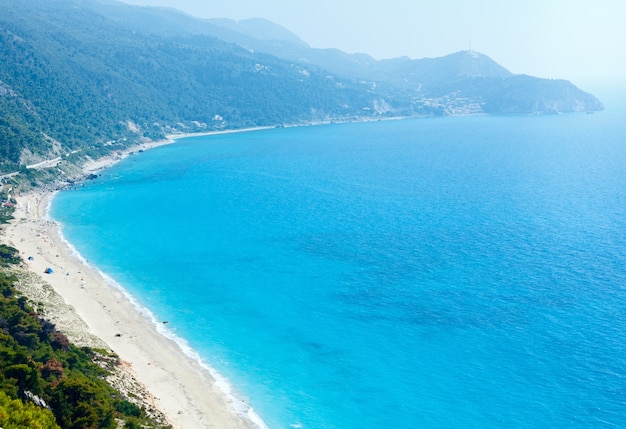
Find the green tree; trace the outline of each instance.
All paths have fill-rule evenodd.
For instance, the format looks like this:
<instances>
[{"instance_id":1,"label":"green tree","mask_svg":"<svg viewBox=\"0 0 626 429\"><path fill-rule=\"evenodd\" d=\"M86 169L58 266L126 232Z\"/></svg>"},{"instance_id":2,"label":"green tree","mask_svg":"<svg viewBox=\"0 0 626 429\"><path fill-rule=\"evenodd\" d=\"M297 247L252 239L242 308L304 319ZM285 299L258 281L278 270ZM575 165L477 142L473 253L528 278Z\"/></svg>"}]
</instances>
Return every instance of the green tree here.
<instances>
[{"instance_id":1,"label":"green tree","mask_svg":"<svg viewBox=\"0 0 626 429\"><path fill-rule=\"evenodd\" d=\"M10 399L4 392L0 391L0 426L4 429L22 429L26 428L33 429L60 429L60 427L56 422L55 417L50 410L38 407L31 403L25 403L18 399Z\"/></svg>"}]
</instances>

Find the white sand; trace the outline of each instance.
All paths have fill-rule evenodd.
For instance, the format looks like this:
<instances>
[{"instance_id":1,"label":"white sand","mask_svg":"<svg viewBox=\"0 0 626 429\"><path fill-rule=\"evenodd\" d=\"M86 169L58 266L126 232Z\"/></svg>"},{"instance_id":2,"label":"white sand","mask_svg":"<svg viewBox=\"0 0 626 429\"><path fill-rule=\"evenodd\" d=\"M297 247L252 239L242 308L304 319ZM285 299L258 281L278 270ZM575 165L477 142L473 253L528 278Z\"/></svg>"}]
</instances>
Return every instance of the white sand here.
<instances>
[{"instance_id":1,"label":"white sand","mask_svg":"<svg viewBox=\"0 0 626 429\"><path fill-rule=\"evenodd\" d=\"M5 230L2 241L17 248L33 274L24 278L21 290L34 301L49 301L45 308L45 315L76 344L108 348L119 356L130 385L139 383L135 395L145 389L144 404L155 408L164 414L169 424L179 429L208 428L251 428L264 425L245 403L237 403L219 388L224 383L216 380L207 369L184 353L180 346L157 331L157 325L137 309L123 292L110 284L97 272L81 261L62 240L56 223L48 219L46 211L53 192L35 192L17 197L18 206L14 215L15 219ZM86 171L94 171L110 165L114 159L90 163ZM48 266L54 270L54 274L43 274ZM72 318L72 310L78 317ZM35 258L29 262L28 256Z\"/></svg>"}]
</instances>

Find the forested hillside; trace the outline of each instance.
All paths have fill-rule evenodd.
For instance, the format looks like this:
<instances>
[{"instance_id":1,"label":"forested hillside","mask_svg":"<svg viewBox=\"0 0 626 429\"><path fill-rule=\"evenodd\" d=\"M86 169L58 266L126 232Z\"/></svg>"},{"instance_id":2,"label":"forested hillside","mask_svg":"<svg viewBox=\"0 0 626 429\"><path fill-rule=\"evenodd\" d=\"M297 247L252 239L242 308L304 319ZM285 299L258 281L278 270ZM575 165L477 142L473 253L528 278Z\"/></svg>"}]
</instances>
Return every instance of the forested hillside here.
<instances>
[{"instance_id":1,"label":"forested hillside","mask_svg":"<svg viewBox=\"0 0 626 429\"><path fill-rule=\"evenodd\" d=\"M73 154L79 160L86 155L96 157L145 139L160 139L167 133L203 131L266 125L303 124L317 121L370 119L388 116L414 116L591 111L602 109L600 101L567 82L514 75L484 55L469 50L434 59L413 60L408 58L378 61L364 54L352 55L336 50L312 49L295 35L267 21L200 20L173 10L132 6L109 0L0 0L0 173L13 172L44 159Z\"/></svg>"},{"instance_id":2,"label":"forested hillside","mask_svg":"<svg viewBox=\"0 0 626 429\"><path fill-rule=\"evenodd\" d=\"M62 427L68 429L101 428L121 428L132 429L166 427L151 420L144 409L131 402L105 381L105 377L118 362L118 358L108 352L76 347L51 323L39 314L44 308L35 309L26 297L20 295L14 286L18 279L0 268L0 426L6 429L29 428L53 429ZM17 250L5 245L0 245L0 267L20 262Z\"/></svg>"},{"instance_id":3,"label":"forested hillside","mask_svg":"<svg viewBox=\"0 0 626 429\"><path fill-rule=\"evenodd\" d=\"M143 137L158 138L173 129L191 131L303 122L357 116L372 105L376 96L363 90L358 83L329 77L325 72L288 63L268 55L252 53L237 46L203 35L165 38L154 35L144 35L130 31L92 10L82 1L1 0L0 22L0 155L5 163L27 163L52 153L61 154L88 145L104 150L112 145L127 144Z\"/></svg>"}]
</instances>

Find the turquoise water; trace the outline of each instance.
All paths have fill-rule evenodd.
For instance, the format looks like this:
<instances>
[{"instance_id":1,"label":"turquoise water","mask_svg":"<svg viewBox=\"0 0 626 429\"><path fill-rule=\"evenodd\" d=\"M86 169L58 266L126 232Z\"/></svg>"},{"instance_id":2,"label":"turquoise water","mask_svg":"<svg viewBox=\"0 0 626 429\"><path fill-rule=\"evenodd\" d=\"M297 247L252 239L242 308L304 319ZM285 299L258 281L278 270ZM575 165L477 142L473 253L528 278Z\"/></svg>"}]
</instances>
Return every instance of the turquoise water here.
<instances>
[{"instance_id":1,"label":"turquoise water","mask_svg":"<svg viewBox=\"0 0 626 429\"><path fill-rule=\"evenodd\" d=\"M52 216L64 224L64 236L90 261L122 285L231 382L238 396L253 406L270 428L485 428L624 427L626 423L626 130L623 110L593 114L540 117L475 117L411 120L280 129L184 139L172 145L131 156L79 190L64 191L53 201Z\"/></svg>"}]
</instances>

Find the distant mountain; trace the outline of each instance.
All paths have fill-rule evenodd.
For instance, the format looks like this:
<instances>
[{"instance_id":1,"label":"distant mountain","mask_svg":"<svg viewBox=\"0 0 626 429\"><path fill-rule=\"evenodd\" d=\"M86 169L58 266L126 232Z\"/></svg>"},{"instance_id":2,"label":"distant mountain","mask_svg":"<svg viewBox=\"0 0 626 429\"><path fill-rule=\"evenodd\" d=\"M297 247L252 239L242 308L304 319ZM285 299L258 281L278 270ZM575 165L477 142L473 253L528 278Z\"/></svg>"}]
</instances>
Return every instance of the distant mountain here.
<instances>
[{"instance_id":1,"label":"distant mountain","mask_svg":"<svg viewBox=\"0 0 626 429\"><path fill-rule=\"evenodd\" d=\"M487 56L475 51L463 51L439 58L413 59L406 57L378 61L366 54L349 54L336 49L313 49L295 34L281 26L262 19L235 21L227 19L198 19L170 9L140 8L133 12L139 15L147 13L152 17L150 23L124 12L124 24L134 31L142 31L152 35L155 28L166 28L166 33L173 32L190 35L206 35L236 44L251 51L266 53L291 62L327 71L337 76L350 79L357 79L393 102L390 106L396 114L416 114L437 111L442 114L485 113L551 113L602 110L603 106L596 98L568 83L512 74Z\"/></svg>"},{"instance_id":2,"label":"distant mountain","mask_svg":"<svg viewBox=\"0 0 626 429\"><path fill-rule=\"evenodd\" d=\"M365 54L348 54L335 49L313 49L296 35L282 27L265 20L198 19L173 9L133 6L110 0L0 0L0 167L6 171L55 155L96 156L144 139L155 139L172 132L209 130L262 125L302 124L316 121L369 119L392 116L424 116L469 114L548 113L600 110L603 104L570 83L512 74L486 56L470 50L438 58L415 60L407 57L378 61Z\"/></svg>"},{"instance_id":3,"label":"distant mountain","mask_svg":"<svg viewBox=\"0 0 626 429\"><path fill-rule=\"evenodd\" d=\"M302 40L296 35L283 27L264 19L257 18L255 19L248 19L237 21L229 19L209 19L208 22L222 28L228 29L234 32L250 37L255 40L262 41L285 42L299 46L309 48L308 44ZM224 35L222 39L226 40Z\"/></svg>"},{"instance_id":4,"label":"distant mountain","mask_svg":"<svg viewBox=\"0 0 626 429\"><path fill-rule=\"evenodd\" d=\"M377 73L392 75L396 80L404 79L416 84L439 85L443 82L448 82L465 78L492 78L505 79L514 75L488 57L475 51L463 51L438 58L429 58L418 60L414 60L407 58L401 58L381 61L377 63L375 69Z\"/></svg>"},{"instance_id":5,"label":"distant mountain","mask_svg":"<svg viewBox=\"0 0 626 429\"><path fill-rule=\"evenodd\" d=\"M198 131L266 125L295 124L342 119L350 120L369 114L382 96L368 92L358 83L349 79L329 78L328 73L290 63L266 54L256 53L216 38L200 34L188 34L187 29L200 21L169 11L132 7L119 3L73 0L0 0L0 158L10 170L21 164L34 163L44 158L78 151L95 156L145 138L160 138L167 132ZM160 35L161 28L169 28L165 35Z\"/></svg>"},{"instance_id":6,"label":"distant mountain","mask_svg":"<svg viewBox=\"0 0 626 429\"><path fill-rule=\"evenodd\" d=\"M532 114L578 112L603 110L603 105L596 97L579 89L567 80L550 80L524 75L515 75L486 56L475 51L462 51L439 58L416 60L405 58L381 61L369 69L379 76L388 76L388 81L399 87L405 87L412 98L412 102L422 102L432 106L439 106L448 114L486 113L491 114Z\"/></svg>"}]
</instances>

